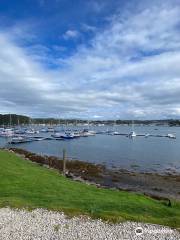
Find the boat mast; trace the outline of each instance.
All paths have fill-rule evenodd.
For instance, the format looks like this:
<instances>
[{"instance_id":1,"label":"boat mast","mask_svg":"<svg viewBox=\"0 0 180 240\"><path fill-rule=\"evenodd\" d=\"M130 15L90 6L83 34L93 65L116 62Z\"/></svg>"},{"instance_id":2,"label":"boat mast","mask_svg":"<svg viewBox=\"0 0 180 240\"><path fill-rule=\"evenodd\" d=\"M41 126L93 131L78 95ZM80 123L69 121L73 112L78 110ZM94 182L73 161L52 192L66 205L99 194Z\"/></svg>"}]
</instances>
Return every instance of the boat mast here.
<instances>
[{"instance_id":1,"label":"boat mast","mask_svg":"<svg viewBox=\"0 0 180 240\"><path fill-rule=\"evenodd\" d=\"M11 112L9 116L10 118L10 128L12 124L11 114Z\"/></svg>"},{"instance_id":2,"label":"boat mast","mask_svg":"<svg viewBox=\"0 0 180 240\"><path fill-rule=\"evenodd\" d=\"M134 133L134 120L132 120L132 130Z\"/></svg>"}]
</instances>

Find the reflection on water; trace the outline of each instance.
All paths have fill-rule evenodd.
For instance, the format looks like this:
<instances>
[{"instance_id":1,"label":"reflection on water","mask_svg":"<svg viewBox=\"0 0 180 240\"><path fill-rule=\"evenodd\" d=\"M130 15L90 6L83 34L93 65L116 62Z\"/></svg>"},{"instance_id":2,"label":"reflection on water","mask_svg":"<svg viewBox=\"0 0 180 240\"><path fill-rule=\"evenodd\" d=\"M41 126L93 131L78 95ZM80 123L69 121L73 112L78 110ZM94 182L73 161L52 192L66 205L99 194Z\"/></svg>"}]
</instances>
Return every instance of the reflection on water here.
<instances>
[{"instance_id":1,"label":"reflection on water","mask_svg":"<svg viewBox=\"0 0 180 240\"><path fill-rule=\"evenodd\" d=\"M132 139L125 136L115 136L99 134L95 136L77 138L77 139L61 141L63 140L48 140L25 143L17 145L12 145L14 146L38 153L43 154L59 156L62 156L62 149L66 148L69 158L78 159L95 163L102 163L109 167L131 169L141 171L155 171L174 170L180 173L180 128L176 127L171 127L161 126L156 127L152 126L135 126L135 132L138 133L162 134L175 133L177 138L175 139L152 137L144 138L146 137L136 137ZM112 129L123 133L128 133L131 131L131 127L125 126L117 126ZM91 129L101 131L108 127L94 127ZM4 138L0 138L0 145L3 146L7 143ZM40 133L41 136L50 135L50 133ZM158 131L154 129L158 127ZM109 130L113 128L110 126Z\"/></svg>"}]
</instances>

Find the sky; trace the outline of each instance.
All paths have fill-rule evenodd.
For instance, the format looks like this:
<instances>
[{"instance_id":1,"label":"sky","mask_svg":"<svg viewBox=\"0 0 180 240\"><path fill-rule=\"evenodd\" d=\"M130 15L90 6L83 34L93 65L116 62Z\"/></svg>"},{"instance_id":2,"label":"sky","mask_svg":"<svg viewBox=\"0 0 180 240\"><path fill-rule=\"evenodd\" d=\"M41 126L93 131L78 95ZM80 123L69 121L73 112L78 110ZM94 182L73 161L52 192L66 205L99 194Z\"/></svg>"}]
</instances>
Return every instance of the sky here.
<instances>
[{"instance_id":1,"label":"sky","mask_svg":"<svg viewBox=\"0 0 180 240\"><path fill-rule=\"evenodd\" d=\"M180 118L180 0L87 0L0 0L0 113L14 113L35 117L75 118L82 119L154 119Z\"/></svg>"}]
</instances>

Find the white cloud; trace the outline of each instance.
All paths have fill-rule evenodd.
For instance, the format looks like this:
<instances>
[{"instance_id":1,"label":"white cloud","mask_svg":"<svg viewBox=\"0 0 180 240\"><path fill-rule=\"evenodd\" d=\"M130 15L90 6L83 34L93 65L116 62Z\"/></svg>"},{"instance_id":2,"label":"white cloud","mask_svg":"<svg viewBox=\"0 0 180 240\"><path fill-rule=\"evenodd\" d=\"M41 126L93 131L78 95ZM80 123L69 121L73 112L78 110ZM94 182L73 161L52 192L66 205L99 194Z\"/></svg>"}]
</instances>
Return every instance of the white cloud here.
<instances>
[{"instance_id":1,"label":"white cloud","mask_svg":"<svg viewBox=\"0 0 180 240\"><path fill-rule=\"evenodd\" d=\"M180 117L180 70L179 66L180 58L180 31L178 27L180 24L180 9L178 5L169 6L163 5L164 6L147 7L137 13L128 13L128 15L116 14L103 31L97 32L91 43L90 47L83 46L79 47L75 54L65 59L54 59L59 68L55 70L50 70L44 67L39 61L48 61L48 57L45 53L50 50L45 47L37 45L30 49L19 47L12 39L9 34L0 32L0 82L1 86L0 91L0 108L2 111L23 113L38 116L59 115L64 117L101 118L111 118L115 117L124 118L151 118ZM65 33L64 38L78 38L79 32L73 30L69 30Z\"/></svg>"},{"instance_id":2,"label":"white cloud","mask_svg":"<svg viewBox=\"0 0 180 240\"><path fill-rule=\"evenodd\" d=\"M74 30L68 30L64 33L63 38L67 40L70 39L74 39L78 38L80 34L79 33L78 31Z\"/></svg>"}]
</instances>

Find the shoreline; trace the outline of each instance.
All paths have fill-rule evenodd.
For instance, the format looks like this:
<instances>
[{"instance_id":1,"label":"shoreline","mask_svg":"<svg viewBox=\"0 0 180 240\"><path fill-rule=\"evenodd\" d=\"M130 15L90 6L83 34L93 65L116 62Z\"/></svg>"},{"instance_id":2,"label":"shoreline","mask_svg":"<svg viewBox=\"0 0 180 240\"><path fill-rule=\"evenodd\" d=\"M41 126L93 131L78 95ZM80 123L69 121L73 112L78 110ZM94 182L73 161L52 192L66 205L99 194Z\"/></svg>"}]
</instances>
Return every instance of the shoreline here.
<instances>
[{"instance_id":1,"label":"shoreline","mask_svg":"<svg viewBox=\"0 0 180 240\"><path fill-rule=\"evenodd\" d=\"M35 209L39 209L50 210L59 212L63 212L69 217L78 216L82 215L91 217L93 219L102 219L103 222L118 223L128 221L156 224L173 228L179 229L180 201L172 199L160 199L156 200L139 193L119 190L114 188L106 187L87 180L83 180L79 177L74 178L70 173L66 173L66 176L62 174L62 170L50 167L42 162L50 160L43 157L38 163L37 162L41 158L39 156L35 156L31 153L27 153L33 161L30 160L21 154L15 153L11 151L0 149L1 183L1 192L0 203L1 207L9 207L15 209L26 209L31 211ZM80 166L81 170L86 171L86 175L91 176L94 170L98 177L101 169L99 165L99 172L97 171L95 166L84 163L80 165L71 162L71 167L75 165L79 171ZM58 163L61 167L61 160L56 161L51 159L53 165Z\"/></svg>"},{"instance_id":2,"label":"shoreline","mask_svg":"<svg viewBox=\"0 0 180 240\"><path fill-rule=\"evenodd\" d=\"M169 173L165 174L137 172L138 171L130 171L122 169L107 169L104 165L98 164L94 164L77 160L68 160L68 158L66 162L67 170L66 177L71 178L72 180L84 182L87 184L91 184L101 188L108 188L120 190L136 192L137 193L141 193L152 198L159 200L170 200L168 199L180 200L180 175L176 174L176 175ZM56 157L50 156L44 156L29 152L25 150L16 148L5 149L11 151L30 161L35 162L46 167L51 168L58 169L62 174L63 164L63 160Z\"/></svg>"}]
</instances>

